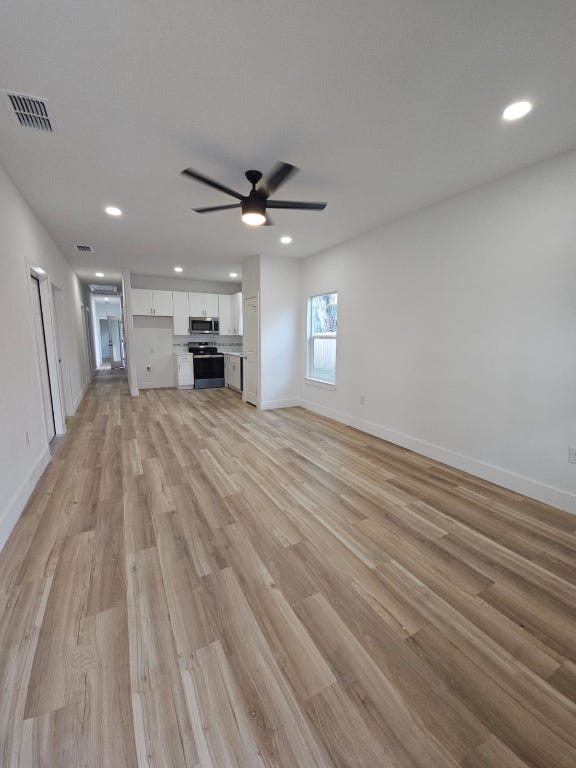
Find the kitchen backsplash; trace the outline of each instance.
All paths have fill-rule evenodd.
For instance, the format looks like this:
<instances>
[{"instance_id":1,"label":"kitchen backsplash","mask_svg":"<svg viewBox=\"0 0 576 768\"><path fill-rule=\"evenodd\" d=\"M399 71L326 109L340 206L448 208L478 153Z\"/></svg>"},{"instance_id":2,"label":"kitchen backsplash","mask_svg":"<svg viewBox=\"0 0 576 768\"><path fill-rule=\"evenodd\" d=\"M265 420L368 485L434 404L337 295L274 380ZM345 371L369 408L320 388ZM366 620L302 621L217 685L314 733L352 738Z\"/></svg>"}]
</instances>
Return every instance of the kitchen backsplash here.
<instances>
[{"instance_id":1,"label":"kitchen backsplash","mask_svg":"<svg viewBox=\"0 0 576 768\"><path fill-rule=\"evenodd\" d=\"M200 333L187 336L175 336L173 346L175 352L180 351L187 351L189 343L206 342L217 347L219 351L242 351L242 346L243 336L230 336L207 334Z\"/></svg>"}]
</instances>

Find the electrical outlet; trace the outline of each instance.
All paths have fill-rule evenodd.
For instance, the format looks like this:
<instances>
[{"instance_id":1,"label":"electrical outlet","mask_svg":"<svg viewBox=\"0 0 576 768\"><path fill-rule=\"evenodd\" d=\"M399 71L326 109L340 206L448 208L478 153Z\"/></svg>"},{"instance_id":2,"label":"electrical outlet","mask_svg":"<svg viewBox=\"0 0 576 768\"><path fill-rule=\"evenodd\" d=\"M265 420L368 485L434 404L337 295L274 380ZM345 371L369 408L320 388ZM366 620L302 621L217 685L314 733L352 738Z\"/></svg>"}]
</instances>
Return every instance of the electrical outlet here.
<instances>
[{"instance_id":1,"label":"electrical outlet","mask_svg":"<svg viewBox=\"0 0 576 768\"><path fill-rule=\"evenodd\" d=\"M576 464L576 446L572 446L570 447L569 448L568 459L569 463L573 463Z\"/></svg>"},{"instance_id":2,"label":"electrical outlet","mask_svg":"<svg viewBox=\"0 0 576 768\"><path fill-rule=\"evenodd\" d=\"M152 369L151 366L146 366L146 368L147 372L151 372Z\"/></svg>"},{"instance_id":3,"label":"electrical outlet","mask_svg":"<svg viewBox=\"0 0 576 768\"><path fill-rule=\"evenodd\" d=\"M360 398L360 405L365 405L365 395L361 395Z\"/></svg>"}]
</instances>

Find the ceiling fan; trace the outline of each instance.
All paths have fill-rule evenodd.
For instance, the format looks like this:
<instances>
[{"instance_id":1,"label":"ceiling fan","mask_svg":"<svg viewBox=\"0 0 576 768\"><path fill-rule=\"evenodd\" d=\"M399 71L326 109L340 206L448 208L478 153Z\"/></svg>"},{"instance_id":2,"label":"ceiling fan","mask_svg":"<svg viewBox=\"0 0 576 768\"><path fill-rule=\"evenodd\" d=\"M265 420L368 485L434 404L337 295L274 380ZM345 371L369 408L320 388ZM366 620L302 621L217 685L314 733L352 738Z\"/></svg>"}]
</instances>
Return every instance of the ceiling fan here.
<instances>
[{"instance_id":1,"label":"ceiling fan","mask_svg":"<svg viewBox=\"0 0 576 768\"><path fill-rule=\"evenodd\" d=\"M252 187L248 195L243 195L190 168L183 170L181 174L187 176L233 197L241 202L233 204L193 209L199 213L207 213L238 208L242 208L242 221L250 226L273 225L274 223L267 214L267 209L284 209L320 211L325 209L327 203L321 202L304 202L277 200L270 200L269 197L294 174L300 169L285 162L278 162L266 177L262 181L263 175L259 170L249 170L244 174Z\"/></svg>"}]
</instances>

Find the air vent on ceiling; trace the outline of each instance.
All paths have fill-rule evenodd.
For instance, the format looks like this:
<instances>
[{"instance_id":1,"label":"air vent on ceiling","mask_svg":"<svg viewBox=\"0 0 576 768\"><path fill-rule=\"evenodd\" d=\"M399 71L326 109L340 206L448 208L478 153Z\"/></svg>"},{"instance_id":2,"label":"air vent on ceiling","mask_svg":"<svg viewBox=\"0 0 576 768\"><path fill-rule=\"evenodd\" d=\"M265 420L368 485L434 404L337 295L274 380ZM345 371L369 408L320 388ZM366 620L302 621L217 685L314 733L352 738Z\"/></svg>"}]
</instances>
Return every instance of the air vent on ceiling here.
<instances>
[{"instance_id":1,"label":"air vent on ceiling","mask_svg":"<svg viewBox=\"0 0 576 768\"><path fill-rule=\"evenodd\" d=\"M94 250L93 246L84 244L75 244L75 247L78 252L83 253L94 253Z\"/></svg>"},{"instance_id":2,"label":"air vent on ceiling","mask_svg":"<svg viewBox=\"0 0 576 768\"><path fill-rule=\"evenodd\" d=\"M90 290L93 295L107 295L109 296L118 294L118 286L112 285L90 284Z\"/></svg>"},{"instance_id":3,"label":"air vent on ceiling","mask_svg":"<svg viewBox=\"0 0 576 768\"><path fill-rule=\"evenodd\" d=\"M47 109L48 103L46 99L43 99L5 91L8 102L12 109L15 117L21 126L27 127L46 132L54 132L53 123Z\"/></svg>"}]
</instances>

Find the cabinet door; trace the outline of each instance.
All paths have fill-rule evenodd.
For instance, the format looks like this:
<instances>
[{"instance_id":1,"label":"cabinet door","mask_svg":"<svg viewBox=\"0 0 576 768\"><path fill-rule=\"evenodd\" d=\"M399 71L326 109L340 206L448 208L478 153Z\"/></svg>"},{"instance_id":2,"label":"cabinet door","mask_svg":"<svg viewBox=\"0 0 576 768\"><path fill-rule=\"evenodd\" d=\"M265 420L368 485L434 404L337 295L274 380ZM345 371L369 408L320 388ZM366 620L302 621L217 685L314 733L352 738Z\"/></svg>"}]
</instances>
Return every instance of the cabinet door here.
<instances>
[{"instance_id":1,"label":"cabinet door","mask_svg":"<svg viewBox=\"0 0 576 768\"><path fill-rule=\"evenodd\" d=\"M205 306L205 316L217 318L219 315L219 298L218 294L204 294Z\"/></svg>"},{"instance_id":2,"label":"cabinet door","mask_svg":"<svg viewBox=\"0 0 576 768\"><path fill-rule=\"evenodd\" d=\"M201 317L205 316L205 294L195 293L188 293L190 317Z\"/></svg>"},{"instance_id":3,"label":"cabinet door","mask_svg":"<svg viewBox=\"0 0 576 768\"><path fill-rule=\"evenodd\" d=\"M176 291L173 294L174 317L173 322L175 335L189 335L189 311L188 292Z\"/></svg>"},{"instance_id":4,"label":"cabinet door","mask_svg":"<svg viewBox=\"0 0 576 768\"><path fill-rule=\"evenodd\" d=\"M242 310L243 304L241 291L232 297L232 333L235 335L243 335L243 329Z\"/></svg>"},{"instance_id":5,"label":"cabinet door","mask_svg":"<svg viewBox=\"0 0 576 768\"><path fill-rule=\"evenodd\" d=\"M178 359L178 387L191 387L194 383L194 373L193 360L183 359Z\"/></svg>"},{"instance_id":6,"label":"cabinet door","mask_svg":"<svg viewBox=\"0 0 576 768\"><path fill-rule=\"evenodd\" d=\"M219 326L221 335L232 335L232 296L228 295L219 295Z\"/></svg>"},{"instance_id":7,"label":"cabinet door","mask_svg":"<svg viewBox=\"0 0 576 768\"><path fill-rule=\"evenodd\" d=\"M153 306L153 314L157 316L173 316L174 312L173 307L173 295L171 291L166 291L154 290L152 298Z\"/></svg>"},{"instance_id":8,"label":"cabinet door","mask_svg":"<svg viewBox=\"0 0 576 768\"><path fill-rule=\"evenodd\" d=\"M152 315L152 291L147 289L131 289L131 299L132 315Z\"/></svg>"},{"instance_id":9,"label":"cabinet door","mask_svg":"<svg viewBox=\"0 0 576 768\"><path fill-rule=\"evenodd\" d=\"M238 358L232 358L231 366L230 379L230 386L238 390L241 390L240 359Z\"/></svg>"}]
</instances>

